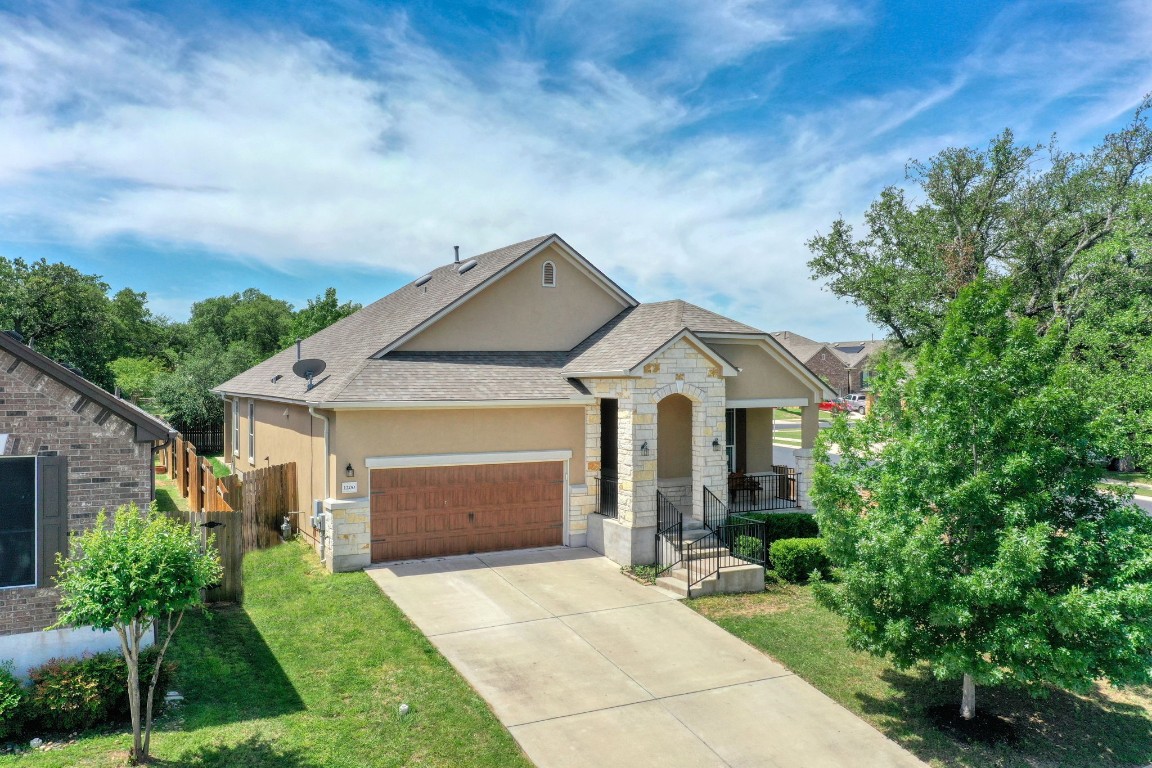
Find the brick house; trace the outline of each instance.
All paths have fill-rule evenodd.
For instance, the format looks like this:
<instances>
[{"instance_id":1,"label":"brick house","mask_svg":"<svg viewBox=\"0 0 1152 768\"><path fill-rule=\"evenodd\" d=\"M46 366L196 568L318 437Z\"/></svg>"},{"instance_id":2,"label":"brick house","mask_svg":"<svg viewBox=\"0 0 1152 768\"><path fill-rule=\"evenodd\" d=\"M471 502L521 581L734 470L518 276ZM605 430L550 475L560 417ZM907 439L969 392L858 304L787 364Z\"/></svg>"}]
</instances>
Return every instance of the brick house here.
<instances>
[{"instance_id":1,"label":"brick house","mask_svg":"<svg viewBox=\"0 0 1152 768\"><path fill-rule=\"evenodd\" d=\"M819 342L789 331L779 331L771 334L778 341L809 369L815 373L832 388L839 397L864 390L867 386L874 356L887 342L873 340L861 341Z\"/></svg>"},{"instance_id":2,"label":"brick house","mask_svg":"<svg viewBox=\"0 0 1152 768\"><path fill-rule=\"evenodd\" d=\"M68 536L91 526L98 512L134 502L144 509L154 498L153 447L171 436L167 424L113 395L5 333L0 333L0 660L12 659L20 673L50 658L119 647L115 634L84 629L42 630L56 622L57 592L52 588L56 554L67 550Z\"/></svg>"},{"instance_id":3,"label":"brick house","mask_svg":"<svg viewBox=\"0 0 1152 768\"><path fill-rule=\"evenodd\" d=\"M299 528L331 570L353 570L381 561L551 545L588 546L622 564L653 563L659 497L671 500L690 528L702 520L705 491L726 503L733 473L776 474L772 417L775 407L802 408L802 445L788 489L790 505L807 508L812 446L819 427L818 404L832 392L768 333L680 300L641 304L555 234L448 263L216 388L227 404L227 449L237 471L294 460L298 467L298 498L310 500Z\"/></svg>"}]
</instances>

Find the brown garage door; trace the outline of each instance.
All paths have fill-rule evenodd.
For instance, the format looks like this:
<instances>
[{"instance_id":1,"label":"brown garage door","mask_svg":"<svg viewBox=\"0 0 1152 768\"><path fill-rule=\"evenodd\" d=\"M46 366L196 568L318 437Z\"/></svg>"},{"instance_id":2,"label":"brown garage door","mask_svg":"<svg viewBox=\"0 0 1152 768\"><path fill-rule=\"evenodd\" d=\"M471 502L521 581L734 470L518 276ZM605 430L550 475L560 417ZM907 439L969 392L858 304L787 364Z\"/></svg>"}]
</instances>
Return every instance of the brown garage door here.
<instances>
[{"instance_id":1,"label":"brown garage door","mask_svg":"<svg viewBox=\"0 0 1152 768\"><path fill-rule=\"evenodd\" d=\"M523 463L371 470L372 562L554 545L562 544L564 496L564 468L562 462Z\"/></svg>"}]
</instances>

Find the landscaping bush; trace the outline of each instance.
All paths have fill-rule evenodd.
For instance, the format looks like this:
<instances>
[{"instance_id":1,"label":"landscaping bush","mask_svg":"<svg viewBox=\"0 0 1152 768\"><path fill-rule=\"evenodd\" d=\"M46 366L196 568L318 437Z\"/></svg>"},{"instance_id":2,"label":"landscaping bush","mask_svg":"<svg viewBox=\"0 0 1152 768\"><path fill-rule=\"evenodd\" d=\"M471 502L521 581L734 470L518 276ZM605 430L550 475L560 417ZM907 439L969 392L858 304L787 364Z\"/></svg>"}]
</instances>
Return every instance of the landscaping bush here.
<instances>
[{"instance_id":1,"label":"landscaping bush","mask_svg":"<svg viewBox=\"0 0 1152 768\"><path fill-rule=\"evenodd\" d=\"M776 540L770 547L770 554L773 567L779 577L793 583L803 583L814 570L819 571L824 578L830 575L830 563L825 554L823 541L818 538L792 538Z\"/></svg>"},{"instance_id":2,"label":"landscaping bush","mask_svg":"<svg viewBox=\"0 0 1152 768\"><path fill-rule=\"evenodd\" d=\"M29 672L31 681L28 696L29 715L42 729L54 731L70 731L87 729L100 724L127 721L130 716L127 688L128 670L122 655L115 650L79 658L53 659ZM141 692L146 695L158 649L150 647L141 652ZM163 665L157 687L158 696L154 706L157 712L163 707L163 698L171 672L171 665Z\"/></svg>"},{"instance_id":3,"label":"landscaping bush","mask_svg":"<svg viewBox=\"0 0 1152 768\"><path fill-rule=\"evenodd\" d=\"M26 694L19 680L15 677L11 661L0 662L0 741L13 737L19 734L26 718Z\"/></svg>"},{"instance_id":4,"label":"landscaping bush","mask_svg":"<svg viewBox=\"0 0 1152 768\"><path fill-rule=\"evenodd\" d=\"M753 536L742 535L737 537L732 548L733 554L738 557L759 562L765 562L763 542L757 537Z\"/></svg>"},{"instance_id":5,"label":"landscaping bush","mask_svg":"<svg viewBox=\"0 0 1152 768\"><path fill-rule=\"evenodd\" d=\"M769 545L778 540L800 538L813 538L819 536L819 530L815 515L806 513L745 513L733 516L734 522L742 519L758 521L765 524L766 538Z\"/></svg>"}]
</instances>

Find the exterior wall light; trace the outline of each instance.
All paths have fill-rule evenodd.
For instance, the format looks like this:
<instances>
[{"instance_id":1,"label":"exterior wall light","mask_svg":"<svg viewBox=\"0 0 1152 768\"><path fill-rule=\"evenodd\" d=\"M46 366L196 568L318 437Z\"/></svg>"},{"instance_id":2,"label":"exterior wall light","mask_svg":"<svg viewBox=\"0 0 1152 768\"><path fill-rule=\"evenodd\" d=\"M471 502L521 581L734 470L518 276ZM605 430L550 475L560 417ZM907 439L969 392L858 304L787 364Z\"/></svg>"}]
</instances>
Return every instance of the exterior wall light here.
<instances>
[{"instance_id":1,"label":"exterior wall light","mask_svg":"<svg viewBox=\"0 0 1152 768\"><path fill-rule=\"evenodd\" d=\"M714 452L718 452L722 449L718 438L714 438L711 445Z\"/></svg>"},{"instance_id":2,"label":"exterior wall light","mask_svg":"<svg viewBox=\"0 0 1152 768\"><path fill-rule=\"evenodd\" d=\"M640 447L640 451L641 455L647 457L649 454L649 449L648 442L644 441Z\"/></svg>"},{"instance_id":3,"label":"exterior wall light","mask_svg":"<svg viewBox=\"0 0 1152 768\"><path fill-rule=\"evenodd\" d=\"M345 469L345 475L350 478L355 476L355 471L351 463L348 463Z\"/></svg>"}]
</instances>

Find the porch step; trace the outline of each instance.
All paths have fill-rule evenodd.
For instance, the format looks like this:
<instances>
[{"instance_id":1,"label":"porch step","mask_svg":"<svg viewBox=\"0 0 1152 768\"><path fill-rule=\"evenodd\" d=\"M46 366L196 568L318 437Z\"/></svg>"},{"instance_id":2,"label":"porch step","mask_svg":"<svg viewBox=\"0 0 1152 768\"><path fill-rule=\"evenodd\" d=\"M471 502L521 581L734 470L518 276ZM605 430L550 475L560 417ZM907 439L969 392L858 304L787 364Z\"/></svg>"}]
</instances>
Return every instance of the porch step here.
<instances>
[{"instance_id":1,"label":"porch step","mask_svg":"<svg viewBox=\"0 0 1152 768\"><path fill-rule=\"evenodd\" d=\"M698 584L693 587L693 597L717 594L726 594L748 592L761 592L764 588L764 568L755 564L747 564L723 569L705 578ZM680 565L655 580L656 584L682 597L688 597L688 571Z\"/></svg>"},{"instance_id":2,"label":"porch step","mask_svg":"<svg viewBox=\"0 0 1152 768\"><path fill-rule=\"evenodd\" d=\"M683 569L675 569L667 575L657 578L655 584L673 593L683 597L688 597L688 587L686 573ZM704 579L693 588L693 597L714 594L719 583L718 575L713 575ZM677 578L677 573L684 574Z\"/></svg>"}]
</instances>

